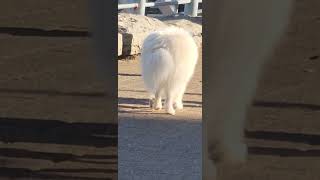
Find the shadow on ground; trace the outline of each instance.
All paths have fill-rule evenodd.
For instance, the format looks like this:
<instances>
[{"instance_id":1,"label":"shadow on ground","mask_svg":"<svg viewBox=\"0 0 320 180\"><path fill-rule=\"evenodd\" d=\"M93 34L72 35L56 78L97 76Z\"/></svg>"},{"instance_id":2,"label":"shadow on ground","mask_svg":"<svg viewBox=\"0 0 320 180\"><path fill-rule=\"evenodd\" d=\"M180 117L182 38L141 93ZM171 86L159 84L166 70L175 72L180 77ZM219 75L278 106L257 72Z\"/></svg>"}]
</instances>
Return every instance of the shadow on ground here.
<instances>
[{"instance_id":1,"label":"shadow on ground","mask_svg":"<svg viewBox=\"0 0 320 180\"><path fill-rule=\"evenodd\" d=\"M125 105L123 104L136 105L149 106L149 99L137 98L122 97L118 97L118 101L119 107L124 107ZM184 102L184 106L187 107L202 107L202 102L194 101L182 101Z\"/></svg>"},{"instance_id":2,"label":"shadow on ground","mask_svg":"<svg viewBox=\"0 0 320 180\"><path fill-rule=\"evenodd\" d=\"M44 143L64 144L73 145L81 145L98 147L117 146L117 125L113 124L83 123L67 123L62 121L56 120L41 120L33 119L11 118L0 118L0 140L7 143L21 142ZM115 136L113 137L105 137L107 136Z\"/></svg>"},{"instance_id":3,"label":"shadow on ground","mask_svg":"<svg viewBox=\"0 0 320 180\"><path fill-rule=\"evenodd\" d=\"M89 37L90 35L91 34L87 31L83 31L65 30L58 30L60 29L54 30L48 30L36 28L18 27L0 27L0 34L8 34L14 36L29 36L48 37Z\"/></svg>"},{"instance_id":4,"label":"shadow on ground","mask_svg":"<svg viewBox=\"0 0 320 180\"><path fill-rule=\"evenodd\" d=\"M32 144L36 143L37 145L31 150L20 147L5 147L0 148L0 163L2 167L0 167L0 178L15 178L50 179L69 179L90 180L103 179L101 178L83 176L83 173L98 173L117 174L117 170L113 168L100 168L106 166L117 166L117 155L111 153L102 155L96 154L86 154L78 155L70 153L60 152L44 152L40 150L32 150L34 149L39 149L39 144L46 146L50 145L53 146L66 145L70 149L74 148L78 149L91 147L94 148L117 147L117 137L118 131L117 124L89 123L68 123L58 120L31 119L13 118L8 118L0 117L0 141L2 141L4 145L9 144L13 145L16 143ZM27 159L34 164L40 160L53 162L53 164L66 162L78 164L76 168L42 168L38 170L30 169L27 167L6 167L9 165L12 158L19 162L19 160ZM91 168L85 166L91 164ZM92 167L95 163L97 167Z\"/></svg>"}]
</instances>

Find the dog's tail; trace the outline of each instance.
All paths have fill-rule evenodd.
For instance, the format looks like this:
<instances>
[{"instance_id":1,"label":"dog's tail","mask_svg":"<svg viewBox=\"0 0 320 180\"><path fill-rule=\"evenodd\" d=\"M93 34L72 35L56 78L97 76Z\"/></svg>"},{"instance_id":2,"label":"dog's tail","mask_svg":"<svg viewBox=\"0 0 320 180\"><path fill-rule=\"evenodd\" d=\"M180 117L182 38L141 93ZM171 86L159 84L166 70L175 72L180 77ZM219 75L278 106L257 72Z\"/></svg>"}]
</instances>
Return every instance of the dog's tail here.
<instances>
[{"instance_id":1,"label":"dog's tail","mask_svg":"<svg viewBox=\"0 0 320 180\"><path fill-rule=\"evenodd\" d=\"M174 63L172 55L161 41L162 40L157 38L150 36L145 41L143 49L141 56L142 76L146 87L149 92L154 94L156 90L161 89L160 87L163 86L170 76L170 75L174 69Z\"/></svg>"}]
</instances>

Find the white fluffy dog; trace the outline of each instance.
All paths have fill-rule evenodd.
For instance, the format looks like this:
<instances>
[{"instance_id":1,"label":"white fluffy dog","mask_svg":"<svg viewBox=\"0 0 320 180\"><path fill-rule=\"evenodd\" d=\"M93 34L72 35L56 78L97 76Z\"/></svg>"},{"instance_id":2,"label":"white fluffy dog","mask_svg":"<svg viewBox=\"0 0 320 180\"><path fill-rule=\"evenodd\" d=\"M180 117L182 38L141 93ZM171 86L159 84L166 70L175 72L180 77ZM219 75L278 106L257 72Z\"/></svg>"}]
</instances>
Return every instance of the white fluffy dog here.
<instances>
[{"instance_id":1,"label":"white fluffy dog","mask_svg":"<svg viewBox=\"0 0 320 180\"><path fill-rule=\"evenodd\" d=\"M198 48L192 36L186 31L177 27L170 27L152 33L146 37L143 44L141 58L142 75L146 88L151 95L151 107L157 109L162 109L162 98L166 96L166 105L165 107L168 114L175 115L175 109L183 109L183 104L182 99L187 86L194 72L198 57Z\"/></svg>"}]
</instances>

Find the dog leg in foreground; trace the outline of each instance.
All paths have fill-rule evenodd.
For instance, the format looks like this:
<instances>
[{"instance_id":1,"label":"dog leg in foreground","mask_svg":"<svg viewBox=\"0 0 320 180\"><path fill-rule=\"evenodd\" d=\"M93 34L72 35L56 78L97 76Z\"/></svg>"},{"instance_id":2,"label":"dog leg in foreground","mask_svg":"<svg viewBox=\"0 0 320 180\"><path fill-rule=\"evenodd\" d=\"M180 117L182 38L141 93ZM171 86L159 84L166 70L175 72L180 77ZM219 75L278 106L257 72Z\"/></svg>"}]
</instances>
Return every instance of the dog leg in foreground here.
<instances>
[{"instance_id":1,"label":"dog leg in foreground","mask_svg":"<svg viewBox=\"0 0 320 180\"><path fill-rule=\"evenodd\" d=\"M210 89L210 96L204 95L204 103L208 110L204 113L203 140L204 155L203 156L203 175L205 180L211 180L215 178L215 165L225 162L228 163L241 163L245 161L247 156L247 147L244 142L244 130L245 126L246 110L254 95L259 73L265 61L271 53L277 42L287 26L292 3L291 0L244 0L240 1L226 0L207 1L204 7L208 17L203 38L204 42L211 49L204 49L204 67L209 68L204 75L206 78L203 85Z\"/></svg>"}]
</instances>

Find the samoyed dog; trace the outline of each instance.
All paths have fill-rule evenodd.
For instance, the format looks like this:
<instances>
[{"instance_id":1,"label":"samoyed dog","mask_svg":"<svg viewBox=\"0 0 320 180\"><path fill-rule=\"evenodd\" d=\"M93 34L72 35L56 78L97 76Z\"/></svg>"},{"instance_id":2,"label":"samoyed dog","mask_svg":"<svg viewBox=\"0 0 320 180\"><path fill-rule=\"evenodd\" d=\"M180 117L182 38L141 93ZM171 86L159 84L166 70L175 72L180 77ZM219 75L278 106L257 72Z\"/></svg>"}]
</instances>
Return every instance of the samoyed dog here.
<instances>
[{"instance_id":1,"label":"samoyed dog","mask_svg":"<svg viewBox=\"0 0 320 180\"><path fill-rule=\"evenodd\" d=\"M175 115L175 109L179 110L183 109L183 101L182 101L184 93L189 82L193 75L198 57L198 48L191 34L184 29L172 26L152 33L147 36L143 43L141 55L141 61L142 77L146 88L150 95L150 103L151 107L158 110L162 108L162 98L166 97L165 106L166 112L172 115Z\"/></svg>"}]
</instances>

